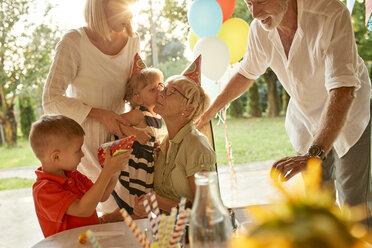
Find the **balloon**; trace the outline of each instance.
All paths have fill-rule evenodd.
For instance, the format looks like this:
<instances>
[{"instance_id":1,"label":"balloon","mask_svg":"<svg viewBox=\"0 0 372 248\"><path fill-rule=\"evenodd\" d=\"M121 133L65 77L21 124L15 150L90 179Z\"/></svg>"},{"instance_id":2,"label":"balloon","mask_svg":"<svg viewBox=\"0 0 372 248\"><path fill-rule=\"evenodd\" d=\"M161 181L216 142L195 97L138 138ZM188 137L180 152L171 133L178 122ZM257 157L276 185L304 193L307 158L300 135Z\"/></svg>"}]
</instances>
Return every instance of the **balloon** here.
<instances>
[{"instance_id":1,"label":"balloon","mask_svg":"<svg viewBox=\"0 0 372 248\"><path fill-rule=\"evenodd\" d=\"M213 36L217 35L220 28L222 24L222 11L220 5L214 0L198 0L193 2L188 12L188 21L190 25L192 30L194 31L196 35L202 38L206 36Z\"/></svg>"},{"instance_id":2,"label":"balloon","mask_svg":"<svg viewBox=\"0 0 372 248\"><path fill-rule=\"evenodd\" d=\"M188 36L189 48L190 46L191 51L193 51L195 45L199 39L199 37L191 30L190 29Z\"/></svg>"},{"instance_id":3,"label":"balloon","mask_svg":"<svg viewBox=\"0 0 372 248\"><path fill-rule=\"evenodd\" d=\"M230 56L230 64L234 64L244 57L245 52L247 48L248 41L249 25L243 20L239 18L230 18L229 20L225 21L222 25L220 30L217 36L221 38L226 44L229 50Z\"/></svg>"},{"instance_id":4,"label":"balloon","mask_svg":"<svg viewBox=\"0 0 372 248\"><path fill-rule=\"evenodd\" d=\"M236 0L216 0L220 6L222 10L223 16L223 22L224 22L230 18L234 11L235 5Z\"/></svg>"},{"instance_id":5,"label":"balloon","mask_svg":"<svg viewBox=\"0 0 372 248\"><path fill-rule=\"evenodd\" d=\"M228 48L222 39L216 36L208 36L199 40L196 44L194 48L193 54L195 59L200 54L202 55L201 62L201 72L208 78L213 80L217 80L221 78L226 71L229 65L229 52Z\"/></svg>"}]
</instances>

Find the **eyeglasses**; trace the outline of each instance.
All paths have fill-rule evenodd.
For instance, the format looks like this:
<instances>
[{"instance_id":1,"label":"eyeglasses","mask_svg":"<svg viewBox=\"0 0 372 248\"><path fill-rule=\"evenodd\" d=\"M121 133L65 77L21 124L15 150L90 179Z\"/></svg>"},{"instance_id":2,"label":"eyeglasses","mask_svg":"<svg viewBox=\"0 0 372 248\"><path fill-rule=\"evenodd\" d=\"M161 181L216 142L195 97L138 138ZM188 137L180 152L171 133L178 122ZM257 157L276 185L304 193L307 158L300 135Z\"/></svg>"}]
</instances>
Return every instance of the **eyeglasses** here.
<instances>
[{"instance_id":1,"label":"eyeglasses","mask_svg":"<svg viewBox=\"0 0 372 248\"><path fill-rule=\"evenodd\" d=\"M163 92L165 96L170 96L176 92L177 92L183 97L187 100L189 100L189 98L185 96L182 92L177 89L173 87L164 87L164 88Z\"/></svg>"}]
</instances>

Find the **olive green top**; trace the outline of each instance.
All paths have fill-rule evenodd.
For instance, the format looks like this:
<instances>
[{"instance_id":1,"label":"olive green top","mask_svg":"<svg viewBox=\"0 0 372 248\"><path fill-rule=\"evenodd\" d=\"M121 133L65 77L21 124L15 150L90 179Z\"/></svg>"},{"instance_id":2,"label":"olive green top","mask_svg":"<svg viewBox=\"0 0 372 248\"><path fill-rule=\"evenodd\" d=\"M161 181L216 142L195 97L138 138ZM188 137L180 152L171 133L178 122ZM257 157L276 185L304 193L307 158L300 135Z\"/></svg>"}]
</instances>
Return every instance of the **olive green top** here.
<instances>
[{"instance_id":1,"label":"olive green top","mask_svg":"<svg viewBox=\"0 0 372 248\"><path fill-rule=\"evenodd\" d=\"M154 185L155 192L161 196L178 202L182 196L187 198L187 200L193 202L194 196L187 177L189 177L200 171L215 171L216 156L214 151L208 142L207 138L195 128L192 122L187 123L169 143L169 148L167 153L166 150L166 145L168 140L168 136L166 136L160 146L160 152L155 160Z\"/></svg>"}]
</instances>

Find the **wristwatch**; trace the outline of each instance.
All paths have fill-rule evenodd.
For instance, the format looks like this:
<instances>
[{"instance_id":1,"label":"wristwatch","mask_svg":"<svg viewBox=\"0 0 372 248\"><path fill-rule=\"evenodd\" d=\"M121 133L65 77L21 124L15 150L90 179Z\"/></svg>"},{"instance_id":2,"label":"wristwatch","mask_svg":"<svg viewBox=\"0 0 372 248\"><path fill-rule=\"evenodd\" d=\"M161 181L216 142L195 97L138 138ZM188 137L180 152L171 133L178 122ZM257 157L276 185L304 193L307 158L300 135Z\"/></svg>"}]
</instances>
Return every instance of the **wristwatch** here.
<instances>
[{"instance_id":1,"label":"wristwatch","mask_svg":"<svg viewBox=\"0 0 372 248\"><path fill-rule=\"evenodd\" d=\"M321 159L323 162L326 158L325 151L318 145L312 145L308 150L308 154L307 152L308 157L317 157Z\"/></svg>"}]
</instances>

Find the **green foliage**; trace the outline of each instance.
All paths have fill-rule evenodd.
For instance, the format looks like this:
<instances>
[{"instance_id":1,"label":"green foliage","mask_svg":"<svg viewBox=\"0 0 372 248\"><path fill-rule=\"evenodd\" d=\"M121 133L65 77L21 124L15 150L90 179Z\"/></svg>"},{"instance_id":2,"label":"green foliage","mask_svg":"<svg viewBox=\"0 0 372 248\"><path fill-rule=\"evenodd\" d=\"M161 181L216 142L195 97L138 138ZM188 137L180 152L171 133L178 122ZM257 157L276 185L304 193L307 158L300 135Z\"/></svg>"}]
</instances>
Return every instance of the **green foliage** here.
<instances>
[{"instance_id":1,"label":"green foliage","mask_svg":"<svg viewBox=\"0 0 372 248\"><path fill-rule=\"evenodd\" d=\"M231 103L229 108L228 108L227 112L230 116L235 118L239 118L243 116L244 109L243 104L240 98L238 98L231 102Z\"/></svg>"},{"instance_id":2,"label":"green foliage","mask_svg":"<svg viewBox=\"0 0 372 248\"><path fill-rule=\"evenodd\" d=\"M0 179L0 191L5 190L10 190L17 189L28 188L32 187L32 186L35 181L34 179L30 179L15 177L11 177L13 178L8 178Z\"/></svg>"},{"instance_id":3,"label":"green foliage","mask_svg":"<svg viewBox=\"0 0 372 248\"><path fill-rule=\"evenodd\" d=\"M31 101L31 97L29 95L18 97L19 101L19 105L20 113L19 112L20 118L21 130L24 138L28 139L31 128L32 123L37 120L36 119L36 118L33 106Z\"/></svg>"},{"instance_id":4,"label":"green foliage","mask_svg":"<svg viewBox=\"0 0 372 248\"><path fill-rule=\"evenodd\" d=\"M169 76L176 75L180 74L184 69L186 66L188 62L186 58L184 57L183 57L178 60L174 59L175 60L169 60L164 62L160 62L159 65L159 69L164 73L164 77L166 80Z\"/></svg>"},{"instance_id":5,"label":"green foliage","mask_svg":"<svg viewBox=\"0 0 372 248\"><path fill-rule=\"evenodd\" d=\"M257 84L256 81L248 91L248 98L247 111L250 117L261 117L262 115L262 109L260 103L260 98Z\"/></svg>"},{"instance_id":6,"label":"green foliage","mask_svg":"<svg viewBox=\"0 0 372 248\"><path fill-rule=\"evenodd\" d=\"M176 1L174 0L165 0L165 4L162 12L164 17L170 20L170 27L172 30L179 25L183 25L182 29L189 29L187 15L187 4L191 1L183 0Z\"/></svg>"},{"instance_id":7,"label":"green foliage","mask_svg":"<svg viewBox=\"0 0 372 248\"><path fill-rule=\"evenodd\" d=\"M36 6L36 0L0 0L0 14L1 18L0 27L0 99L1 97L0 119L6 123L7 143L12 142L9 137L14 137L14 127L18 124L11 118L14 114L13 106L17 96L25 91L37 100L34 102L36 106L41 106L41 95L43 84L50 66L53 52L59 36L58 27L50 27L50 18L49 13L52 7L49 5L45 10L43 18L43 23L37 25L31 21L29 17L31 13L32 7Z\"/></svg>"},{"instance_id":8,"label":"green foliage","mask_svg":"<svg viewBox=\"0 0 372 248\"><path fill-rule=\"evenodd\" d=\"M39 161L35 156L30 146L29 142L25 139L22 139L18 141L16 146L12 148L9 148L4 146L0 147L0 156L1 160L0 165L0 169L10 168L15 167L27 166L31 165L35 166L36 165L40 165Z\"/></svg>"}]
</instances>

